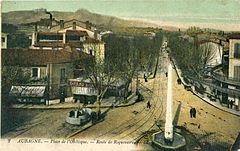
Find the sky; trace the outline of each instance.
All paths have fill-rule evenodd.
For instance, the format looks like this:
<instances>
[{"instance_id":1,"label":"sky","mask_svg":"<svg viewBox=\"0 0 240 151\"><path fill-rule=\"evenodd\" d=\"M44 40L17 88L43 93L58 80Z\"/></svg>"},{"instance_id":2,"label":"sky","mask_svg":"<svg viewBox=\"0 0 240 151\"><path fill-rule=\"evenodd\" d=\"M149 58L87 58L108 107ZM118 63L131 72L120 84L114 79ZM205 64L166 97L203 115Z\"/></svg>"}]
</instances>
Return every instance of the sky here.
<instances>
[{"instance_id":1,"label":"sky","mask_svg":"<svg viewBox=\"0 0 240 151\"><path fill-rule=\"evenodd\" d=\"M30 10L42 8L45 8L49 11L58 11L73 12L79 9L86 9L90 11L95 13L113 16L125 18L137 18L158 21L184 22L209 23L219 23L240 24L240 0L77 0L59 1L55 0L49 1L40 1L2 1L2 12L6 12L20 10Z\"/></svg>"}]
</instances>

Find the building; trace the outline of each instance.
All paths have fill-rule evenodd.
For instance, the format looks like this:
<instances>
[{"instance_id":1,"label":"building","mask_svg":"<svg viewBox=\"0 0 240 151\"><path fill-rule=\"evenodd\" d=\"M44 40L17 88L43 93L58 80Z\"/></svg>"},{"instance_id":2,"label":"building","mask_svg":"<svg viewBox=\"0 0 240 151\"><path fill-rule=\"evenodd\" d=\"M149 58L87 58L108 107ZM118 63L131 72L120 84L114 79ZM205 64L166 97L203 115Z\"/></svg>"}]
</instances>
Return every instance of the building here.
<instances>
[{"instance_id":1,"label":"building","mask_svg":"<svg viewBox=\"0 0 240 151\"><path fill-rule=\"evenodd\" d=\"M93 103L96 101L97 91L92 81L88 78L77 78L75 79L69 79L69 83L71 87L72 93L75 100L75 101L80 100L80 102L85 103L89 103L87 102ZM109 85L108 84L108 88L104 96L106 97L109 96L123 97L124 95L125 88L126 82L125 83L122 79L121 81L118 81L114 82ZM106 86L106 83L103 82L103 86Z\"/></svg>"},{"instance_id":2,"label":"building","mask_svg":"<svg viewBox=\"0 0 240 151\"><path fill-rule=\"evenodd\" d=\"M40 50L36 51L35 49L2 49L2 65L4 66L21 68L25 75L29 77L29 82L18 85L13 86L10 92L10 96L18 96L19 100L24 102L37 100L36 102L45 104L46 100L53 99L70 96L72 95L70 87L68 83L68 79L74 78L74 62L82 59L91 57L91 56L81 51L79 51L74 48L63 48L65 49L57 50L50 49ZM35 98L39 96L35 93L39 93L39 91L43 92L40 100ZM26 91L21 91L24 89ZM31 98L34 97L34 99Z\"/></svg>"},{"instance_id":3,"label":"building","mask_svg":"<svg viewBox=\"0 0 240 151\"><path fill-rule=\"evenodd\" d=\"M38 50L43 49L51 49L56 50L63 49L67 46L71 47L88 54L95 56L96 60L103 60L105 56L105 49L104 47L105 43L99 39L100 36L95 28L93 28L89 22L82 22L74 19L69 21L64 22L63 20L60 20L60 24L52 27L49 32L44 32L38 31L37 27L36 25L35 30L32 35L32 44L30 48Z\"/></svg>"},{"instance_id":4,"label":"building","mask_svg":"<svg viewBox=\"0 0 240 151\"><path fill-rule=\"evenodd\" d=\"M222 65L220 66L216 66L213 71L211 76L212 76L214 85L213 90L214 94L218 97L221 103L226 105L231 108L238 110L239 109L240 91L240 35L231 35L227 37L228 39L228 44L223 45L224 51L223 50Z\"/></svg>"},{"instance_id":5,"label":"building","mask_svg":"<svg viewBox=\"0 0 240 151\"><path fill-rule=\"evenodd\" d=\"M1 48L7 48L7 35L9 34L3 33L1 33Z\"/></svg>"},{"instance_id":6,"label":"building","mask_svg":"<svg viewBox=\"0 0 240 151\"><path fill-rule=\"evenodd\" d=\"M144 33L144 36L149 37L151 39L153 39L156 35L156 33L154 32L148 31Z\"/></svg>"},{"instance_id":7,"label":"building","mask_svg":"<svg viewBox=\"0 0 240 151\"><path fill-rule=\"evenodd\" d=\"M229 36L229 63L228 78L239 83L240 83L240 34L236 35L233 35ZM235 96L229 95L229 100L234 100L236 106L239 106L240 96ZM233 85L229 85L228 88L231 89L240 89L240 84L237 84Z\"/></svg>"}]
</instances>

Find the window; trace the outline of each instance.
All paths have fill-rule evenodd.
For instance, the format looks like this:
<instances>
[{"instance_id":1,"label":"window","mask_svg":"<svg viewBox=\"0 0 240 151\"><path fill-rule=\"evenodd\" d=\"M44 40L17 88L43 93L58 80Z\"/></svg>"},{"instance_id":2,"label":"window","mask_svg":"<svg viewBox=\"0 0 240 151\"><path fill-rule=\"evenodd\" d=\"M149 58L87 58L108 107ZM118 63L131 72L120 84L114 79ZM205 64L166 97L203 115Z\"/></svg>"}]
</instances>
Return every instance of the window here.
<instances>
[{"instance_id":1,"label":"window","mask_svg":"<svg viewBox=\"0 0 240 151\"><path fill-rule=\"evenodd\" d=\"M94 56L94 51L90 49L89 52L89 54Z\"/></svg>"},{"instance_id":2,"label":"window","mask_svg":"<svg viewBox=\"0 0 240 151\"><path fill-rule=\"evenodd\" d=\"M1 38L2 42L5 42L5 38L3 37Z\"/></svg>"},{"instance_id":3,"label":"window","mask_svg":"<svg viewBox=\"0 0 240 151\"><path fill-rule=\"evenodd\" d=\"M234 46L234 58L240 58L240 43L235 43Z\"/></svg>"},{"instance_id":4,"label":"window","mask_svg":"<svg viewBox=\"0 0 240 151\"><path fill-rule=\"evenodd\" d=\"M80 41L80 36L67 36L67 42L72 41Z\"/></svg>"},{"instance_id":5,"label":"window","mask_svg":"<svg viewBox=\"0 0 240 151\"><path fill-rule=\"evenodd\" d=\"M65 77L66 72L65 68L63 68L59 71L62 72L60 74L61 78L60 76L60 81L61 83L65 83L66 81L66 75Z\"/></svg>"},{"instance_id":6,"label":"window","mask_svg":"<svg viewBox=\"0 0 240 151\"><path fill-rule=\"evenodd\" d=\"M32 77L37 78L41 77L40 76L40 68L32 68Z\"/></svg>"},{"instance_id":7,"label":"window","mask_svg":"<svg viewBox=\"0 0 240 151\"><path fill-rule=\"evenodd\" d=\"M240 80L240 66L234 66L234 79L239 80Z\"/></svg>"}]
</instances>

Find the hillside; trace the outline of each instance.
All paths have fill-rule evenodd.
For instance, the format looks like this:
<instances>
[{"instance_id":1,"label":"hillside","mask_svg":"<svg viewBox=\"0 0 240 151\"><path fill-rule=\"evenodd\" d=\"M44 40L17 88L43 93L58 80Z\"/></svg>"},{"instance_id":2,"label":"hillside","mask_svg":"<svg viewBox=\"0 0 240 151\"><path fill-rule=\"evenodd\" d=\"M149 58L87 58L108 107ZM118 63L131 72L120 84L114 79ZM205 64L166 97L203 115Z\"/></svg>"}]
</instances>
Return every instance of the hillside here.
<instances>
[{"instance_id":1,"label":"hillside","mask_svg":"<svg viewBox=\"0 0 240 151\"><path fill-rule=\"evenodd\" d=\"M122 19L115 17L103 15L92 13L87 10L83 9L81 9L75 12L64 12L52 11L51 13L53 17L57 20L61 20L62 19L66 21L67 20L76 19L82 21L89 21L98 26L103 26L107 28L118 27L157 27L157 25L155 24L142 21L130 20ZM15 11L6 13L2 13L2 23L17 25L22 24L31 23L39 21L40 19L49 18L49 14L46 14L46 10L44 9L38 9L40 10L22 11Z\"/></svg>"}]
</instances>

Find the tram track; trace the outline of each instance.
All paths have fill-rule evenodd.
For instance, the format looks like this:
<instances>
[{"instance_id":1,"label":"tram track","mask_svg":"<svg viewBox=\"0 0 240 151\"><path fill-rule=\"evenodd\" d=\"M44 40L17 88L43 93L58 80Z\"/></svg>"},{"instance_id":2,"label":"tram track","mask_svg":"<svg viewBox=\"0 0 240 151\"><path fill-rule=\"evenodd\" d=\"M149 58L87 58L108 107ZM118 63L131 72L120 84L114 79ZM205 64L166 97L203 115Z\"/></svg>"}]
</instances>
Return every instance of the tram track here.
<instances>
[{"instance_id":1,"label":"tram track","mask_svg":"<svg viewBox=\"0 0 240 151\"><path fill-rule=\"evenodd\" d=\"M143 117L139 119L140 114L142 114L146 109L146 107L143 107L137 115L133 118L122 123L116 127L99 136L95 137L98 138L102 137L107 136L111 138L114 138L127 131L126 130L126 129L130 129L135 125L139 123L147 118L146 122L150 118L151 118L155 110L157 105L158 99L155 99L155 101L152 101L153 99L154 95L155 97L154 93L151 93L147 92L147 95L151 97L149 98L152 102L152 106L153 106L149 111L151 112L149 118L149 112ZM155 78L153 82L150 90L154 90L155 88L157 78ZM146 91L145 92L146 94Z\"/></svg>"},{"instance_id":2,"label":"tram track","mask_svg":"<svg viewBox=\"0 0 240 151\"><path fill-rule=\"evenodd\" d=\"M141 119L133 123L129 124L125 127L123 127L120 131L118 127L118 130L117 131L113 133L111 133L115 135L110 137L113 138L115 138L124 133L126 133L126 131L130 131L119 139L123 139L133 135L136 132L140 131L141 127L142 127L147 123L148 123L151 118L157 113L158 109L160 110L160 112L157 117L157 121L161 119L163 115L164 111L163 110L163 102L162 102L164 99L164 90L162 85L160 81L159 83L160 85L156 87L161 89L162 90L157 90L157 94L154 94L156 86L155 87L157 78L159 80L161 75L158 76L160 77L156 77L153 82L153 86L152 89L150 89L147 87L143 85L141 85L143 89L147 90L148 95L149 94L153 94L151 96L151 102L153 99L153 97L157 97L154 102L155 102L155 106L154 107L151 111L150 113L149 113ZM156 121L154 121L154 122L150 127L148 130L151 130L154 126ZM157 108L158 107L157 103L160 103L160 108ZM139 126L135 127L133 126L138 124L141 123ZM123 125L122 123L119 127L120 127ZM142 123L140 122L145 121ZM162 96L161 97L161 98L158 97ZM149 114L149 118L148 116Z\"/></svg>"},{"instance_id":3,"label":"tram track","mask_svg":"<svg viewBox=\"0 0 240 151\"><path fill-rule=\"evenodd\" d=\"M161 83L159 83L160 85L161 90L158 90L157 93L156 98L157 96L157 102L160 102L161 103L159 107L161 108L159 108L161 111L157 117L158 117L157 120L157 121L161 119L163 115L164 111L163 110L163 102L162 102L164 99L163 87ZM130 138L134 138L134 132L135 133L139 131L141 132L139 129L141 129L141 127L143 127L152 117L157 111L156 111L152 113L148 120L147 120L142 124L133 130L129 132L125 135L119 138L121 139L125 139L129 137ZM155 125L156 125L155 120L154 123L152 124L151 124L150 128L148 128L147 130L144 131L147 131L151 130L154 126ZM158 97L162 96L161 97L161 98ZM144 132L143 130L142 133L143 132ZM131 137L132 135L133 137Z\"/></svg>"}]
</instances>

